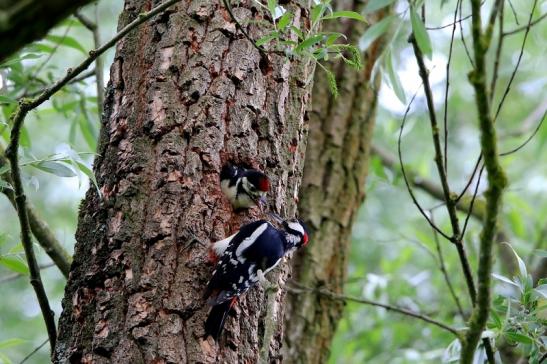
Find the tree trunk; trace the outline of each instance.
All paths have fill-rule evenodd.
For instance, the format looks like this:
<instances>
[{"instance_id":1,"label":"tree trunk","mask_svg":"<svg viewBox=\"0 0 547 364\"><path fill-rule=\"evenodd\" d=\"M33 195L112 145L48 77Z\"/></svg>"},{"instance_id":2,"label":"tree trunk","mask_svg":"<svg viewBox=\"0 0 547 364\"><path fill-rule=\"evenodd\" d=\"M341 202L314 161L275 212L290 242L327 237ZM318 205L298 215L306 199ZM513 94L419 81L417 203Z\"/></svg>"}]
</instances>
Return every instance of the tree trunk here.
<instances>
[{"instance_id":1,"label":"tree trunk","mask_svg":"<svg viewBox=\"0 0 547 364\"><path fill-rule=\"evenodd\" d=\"M335 101L329 93L328 81L321 69L316 69L310 117L310 127L302 187L300 193L299 211L311 231L312 244L301 255L294 265L293 278L299 284L312 289L325 288L338 293L342 293L345 279L352 227L358 210L365 198L365 180L368 172L369 152L376 111L378 80L370 81L372 67L381 51L381 42L376 42L365 54L364 69L357 71L339 62L334 68L340 88L340 95ZM285 353L289 363L325 363L328 358L331 342L343 309L343 303L314 293L296 293L290 292L285 317L286 326ZM335 23L335 28L325 30L341 32L347 35L351 43L355 44L364 31L364 24L355 22ZM361 2L357 0L336 1L339 9L360 10Z\"/></svg>"},{"instance_id":2,"label":"tree trunk","mask_svg":"<svg viewBox=\"0 0 547 364\"><path fill-rule=\"evenodd\" d=\"M88 191L80 211L74 260L66 289L54 358L56 362L131 363L193 363L200 362L255 363L262 352L262 359L278 362L280 355L284 291L280 288L266 301L263 288L254 288L238 303L235 316L228 318L224 335L218 346L211 338L203 340L203 323L209 308L200 298L213 269L206 258L209 243L229 236L242 224L258 217L258 211L234 213L220 190L219 172L224 162L246 163L265 170L271 179L272 191L269 197L276 210L289 216L295 212L295 201L301 180L307 127L304 112L309 93L306 83L314 67L274 55L264 58L236 27L221 3L196 0L181 3L132 32L119 43L112 67L94 170L102 193L101 199L93 188ZM232 10L254 40L264 34L256 24L264 21L264 15L251 0L239 2ZM144 0L126 0L119 24L123 26L153 5ZM307 24L308 11L291 3L295 25ZM287 264L283 264L278 276L280 284L287 278Z\"/></svg>"}]
</instances>

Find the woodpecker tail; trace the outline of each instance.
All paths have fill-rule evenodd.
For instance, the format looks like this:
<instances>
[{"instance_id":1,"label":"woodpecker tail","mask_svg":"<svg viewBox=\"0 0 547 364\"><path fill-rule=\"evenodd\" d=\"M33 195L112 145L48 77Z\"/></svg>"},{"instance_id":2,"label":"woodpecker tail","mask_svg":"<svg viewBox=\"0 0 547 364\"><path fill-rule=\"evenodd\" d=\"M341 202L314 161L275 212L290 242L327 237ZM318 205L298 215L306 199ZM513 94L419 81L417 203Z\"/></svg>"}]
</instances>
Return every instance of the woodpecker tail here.
<instances>
[{"instance_id":1,"label":"woodpecker tail","mask_svg":"<svg viewBox=\"0 0 547 364\"><path fill-rule=\"evenodd\" d=\"M236 296L232 299L224 302L218 305L213 306L209 314L205 323L205 337L212 336L215 341L219 341L218 340L221 334L228 314L237 301Z\"/></svg>"}]
</instances>

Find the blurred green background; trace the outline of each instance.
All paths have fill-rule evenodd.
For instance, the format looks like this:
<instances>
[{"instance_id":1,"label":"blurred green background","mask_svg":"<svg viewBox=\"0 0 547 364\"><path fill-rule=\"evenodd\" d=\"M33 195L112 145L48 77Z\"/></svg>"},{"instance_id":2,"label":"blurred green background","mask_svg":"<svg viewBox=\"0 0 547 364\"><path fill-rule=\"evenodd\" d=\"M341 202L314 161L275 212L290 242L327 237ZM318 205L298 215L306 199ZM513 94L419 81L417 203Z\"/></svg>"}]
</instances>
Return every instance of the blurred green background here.
<instances>
[{"instance_id":1,"label":"blurred green background","mask_svg":"<svg viewBox=\"0 0 547 364\"><path fill-rule=\"evenodd\" d=\"M393 304L424 313L458 327L464 326L456 311L439 266L433 233L411 202L398 168L390 170L375 156L371 162L366 203L361 209L354 227L346 290L347 294ZM330 363L439 363L453 338L450 334L416 320L357 303L348 303L333 344ZM541 259L533 252L546 248L547 222L547 127L544 126L523 150L501 159L510 183L505 195L501 224L508 235L508 241L533 271ZM90 167L99 127L94 78L92 77L64 89L27 118L22 162L75 153ZM519 145L533 132L547 108L547 76L545 64L547 25L546 20L534 26L529 35L519 70L497 121L500 151L509 150ZM33 55L15 65L0 69L2 96L15 98L25 92L31 93L63 75L68 67L78 64L93 45L92 34L72 16L50 32L53 36L29 46L17 55ZM19 362L47 338L40 310L26 275L17 275L18 265L0 265L0 362ZM473 92L466 79L470 66L457 32L452 60L449 100L448 176L452 189L459 191L469 179L479 152L479 142ZM393 56L394 68L408 101L421 86L413 53L406 40L410 31L406 2L395 3L396 20L388 35L390 41L383 59L375 70L385 76L381 89L374 143L396 156L398 131L406 105L392 90L393 79L385 75L385 57ZM26 190L32 203L48 223L67 250L73 251L78 205L89 185L87 177L79 171L76 177L62 178L26 165L23 169ZM402 142L405 166L422 177L438 181L434 164L430 129L423 97L420 91L409 114ZM428 62L437 109L440 116L444 103L445 70L452 27L429 31L433 46L433 58ZM0 256L24 263L16 213L3 194L0 198ZM516 64L524 32L505 37L494 104L498 103ZM99 19L102 41L115 35L117 18L123 3L101 1L83 9L81 13L91 19ZM440 240L447 269L464 308L470 305L455 249L450 243ZM65 280L55 266L42 269L44 285L58 319ZM447 1L444 6L428 3L426 25L432 27L451 23L455 1ZM504 28L513 29L526 24L533 1L514 1L514 14L507 5ZM450 231L449 221L439 201L417 189L417 196L424 208L432 210L436 222L446 231ZM472 218L465 239L472 266L476 267L480 225ZM8 133L6 123L14 104L3 104L0 118L1 146L6 148ZM49 346L45 345L27 363L44 363L48 361ZM50 266L50 259L36 243L35 247L40 264ZM106 79L114 52L112 48L104 57ZM547 2L541 1L533 17L539 17L547 11ZM507 274L503 261L497 259L494 272ZM469 20L462 25L469 44ZM508 288L496 282L496 293ZM466 2L463 7L463 14L471 13ZM485 189L484 178L478 193Z\"/></svg>"}]
</instances>

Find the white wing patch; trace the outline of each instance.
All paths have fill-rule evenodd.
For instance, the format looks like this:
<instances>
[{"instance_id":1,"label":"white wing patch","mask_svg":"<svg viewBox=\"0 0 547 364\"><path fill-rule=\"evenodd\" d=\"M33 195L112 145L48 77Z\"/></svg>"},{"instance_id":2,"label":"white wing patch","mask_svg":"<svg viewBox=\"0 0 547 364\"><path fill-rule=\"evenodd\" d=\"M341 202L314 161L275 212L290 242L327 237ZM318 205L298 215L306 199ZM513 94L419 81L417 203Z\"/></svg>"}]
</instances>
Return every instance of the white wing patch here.
<instances>
[{"instance_id":1,"label":"white wing patch","mask_svg":"<svg viewBox=\"0 0 547 364\"><path fill-rule=\"evenodd\" d=\"M254 243L267 228L268 227L268 223L263 223L256 229L255 229L251 235L243 240L240 244L236 250L236 256L238 260L242 263L245 262L245 258L242 255L243 252Z\"/></svg>"},{"instance_id":2,"label":"white wing patch","mask_svg":"<svg viewBox=\"0 0 547 364\"><path fill-rule=\"evenodd\" d=\"M232 239L234 238L237 233L236 233L222 240L213 243L213 248L217 256L219 256L219 257L223 255Z\"/></svg>"}]
</instances>

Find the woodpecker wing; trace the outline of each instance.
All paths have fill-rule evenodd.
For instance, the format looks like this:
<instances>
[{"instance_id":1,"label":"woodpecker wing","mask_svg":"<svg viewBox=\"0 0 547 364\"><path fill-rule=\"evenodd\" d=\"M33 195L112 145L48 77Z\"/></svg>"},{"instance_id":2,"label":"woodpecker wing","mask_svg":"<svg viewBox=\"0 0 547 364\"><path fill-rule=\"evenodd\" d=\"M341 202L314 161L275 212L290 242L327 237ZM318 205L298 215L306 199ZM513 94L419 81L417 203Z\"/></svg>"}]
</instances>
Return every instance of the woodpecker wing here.
<instances>
[{"instance_id":1,"label":"woodpecker wing","mask_svg":"<svg viewBox=\"0 0 547 364\"><path fill-rule=\"evenodd\" d=\"M284 246L282 234L270 224L262 219L250 224L243 226L229 244L219 261L208 285L205 297L210 297L209 304L218 305L245 292L259 280L257 273L260 269L264 274L272 269L284 255Z\"/></svg>"}]
</instances>

